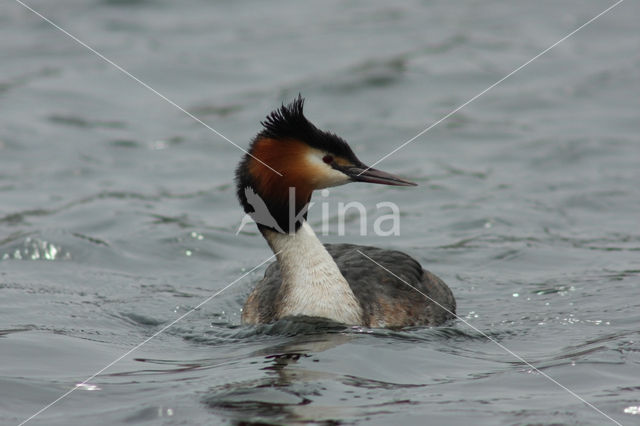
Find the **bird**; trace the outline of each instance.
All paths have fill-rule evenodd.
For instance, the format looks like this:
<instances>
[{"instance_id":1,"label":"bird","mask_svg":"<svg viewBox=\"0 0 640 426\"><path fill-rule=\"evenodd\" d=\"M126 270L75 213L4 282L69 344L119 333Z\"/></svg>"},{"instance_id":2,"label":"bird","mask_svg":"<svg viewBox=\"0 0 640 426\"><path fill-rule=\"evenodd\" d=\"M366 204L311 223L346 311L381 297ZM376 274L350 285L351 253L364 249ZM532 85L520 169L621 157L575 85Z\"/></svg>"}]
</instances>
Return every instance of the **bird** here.
<instances>
[{"instance_id":1,"label":"bird","mask_svg":"<svg viewBox=\"0 0 640 426\"><path fill-rule=\"evenodd\" d=\"M455 317L456 301L449 287L439 278L423 268L418 261L401 251L351 244L322 244L307 221L307 211L313 191L355 182L400 186L416 186L416 184L391 174L368 167L358 159L347 142L336 134L319 129L304 116L304 99L300 94L292 102L274 110L261 122L262 128L255 137L236 168L235 179L238 200L246 214L251 215L276 258L267 268L263 277L249 294L242 310L241 323L249 325L268 324L287 317L317 317L348 325L375 328L396 328L440 325ZM259 214L255 215L255 206L259 206Z\"/></svg>"}]
</instances>

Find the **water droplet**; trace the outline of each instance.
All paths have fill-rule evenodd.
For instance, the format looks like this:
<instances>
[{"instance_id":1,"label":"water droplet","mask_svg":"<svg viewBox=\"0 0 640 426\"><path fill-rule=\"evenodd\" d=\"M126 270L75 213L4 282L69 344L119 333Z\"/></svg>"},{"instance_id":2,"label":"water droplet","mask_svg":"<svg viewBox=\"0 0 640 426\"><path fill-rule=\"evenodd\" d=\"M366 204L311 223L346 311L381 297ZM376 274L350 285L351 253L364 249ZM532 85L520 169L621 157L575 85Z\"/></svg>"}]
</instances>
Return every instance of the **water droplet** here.
<instances>
[{"instance_id":1,"label":"water droplet","mask_svg":"<svg viewBox=\"0 0 640 426\"><path fill-rule=\"evenodd\" d=\"M49 250L47 251L45 251L45 258L49 260L54 260L56 257L58 251L55 246L51 245L49 245ZM47 243L45 242L45 244L49 244Z\"/></svg>"},{"instance_id":2,"label":"water droplet","mask_svg":"<svg viewBox=\"0 0 640 426\"><path fill-rule=\"evenodd\" d=\"M640 415L640 406L629 406L624 409L624 413L627 414L636 415Z\"/></svg>"},{"instance_id":3,"label":"water droplet","mask_svg":"<svg viewBox=\"0 0 640 426\"><path fill-rule=\"evenodd\" d=\"M93 391L101 390L101 388L99 386L90 384L88 383L80 383L75 385L77 386L75 387L82 389L82 390Z\"/></svg>"}]
</instances>

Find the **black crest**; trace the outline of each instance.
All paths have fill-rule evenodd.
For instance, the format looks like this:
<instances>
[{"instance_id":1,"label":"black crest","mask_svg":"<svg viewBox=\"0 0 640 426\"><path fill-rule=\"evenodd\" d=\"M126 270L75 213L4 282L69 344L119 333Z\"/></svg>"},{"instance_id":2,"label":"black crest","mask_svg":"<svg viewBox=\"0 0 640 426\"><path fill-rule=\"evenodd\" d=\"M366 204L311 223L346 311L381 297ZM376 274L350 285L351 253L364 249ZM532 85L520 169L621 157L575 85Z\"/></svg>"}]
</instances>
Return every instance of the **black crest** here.
<instances>
[{"instance_id":1,"label":"black crest","mask_svg":"<svg viewBox=\"0 0 640 426\"><path fill-rule=\"evenodd\" d=\"M261 123L264 129L257 135L256 140L264 137L283 140L290 139L295 139L307 143L309 146L323 150L335 155L344 157L350 160L356 164L359 162L349 146L343 139L332 133L320 130L306 118L303 111L305 99L299 94L297 98L288 105L283 105L278 109L271 112Z\"/></svg>"},{"instance_id":2,"label":"black crest","mask_svg":"<svg viewBox=\"0 0 640 426\"><path fill-rule=\"evenodd\" d=\"M264 129L259 136L277 139L291 138L302 139L309 136L310 133L314 133L319 131L315 126L306 119L303 112L304 102L304 98L299 94L296 100L285 106L284 104L278 109L271 112L261 123Z\"/></svg>"}]
</instances>

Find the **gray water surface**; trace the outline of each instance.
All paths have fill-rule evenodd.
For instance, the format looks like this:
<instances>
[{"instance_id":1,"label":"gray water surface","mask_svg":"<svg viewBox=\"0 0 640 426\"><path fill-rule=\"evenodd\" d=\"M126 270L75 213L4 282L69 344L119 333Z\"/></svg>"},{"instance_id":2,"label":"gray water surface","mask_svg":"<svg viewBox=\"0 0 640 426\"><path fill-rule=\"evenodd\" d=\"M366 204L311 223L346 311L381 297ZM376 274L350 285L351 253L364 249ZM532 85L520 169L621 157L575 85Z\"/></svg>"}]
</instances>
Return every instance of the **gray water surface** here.
<instances>
[{"instance_id":1,"label":"gray water surface","mask_svg":"<svg viewBox=\"0 0 640 426\"><path fill-rule=\"evenodd\" d=\"M355 184L330 191L331 231L323 240L374 245L407 251L450 285L458 301L460 319L442 327L390 331L292 320L261 327L240 326L241 305L264 270L262 266L32 420L28 424L243 424L254 423L511 425L530 424L610 424L610 420L540 373L546 374L621 424L640 424L640 13L639 2L627 0L378 165L420 183L415 189ZM2 1L0 17L0 423L17 425L271 256L254 225L235 235L242 218L231 179L241 151L12 0ZM372 163L610 6L611 1L490 1L334 2L35 0L28 4L244 148L268 112L301 93L307 98L306 115L320 127L344 136L364 162ZM377 216L376 202L393 201L402 210L400 236L359 235L358 218L348 218L345 236L337 236L337 204L353 200L369 205L368 230ZM320 230L322 211L311 209L309 222ZM536 370L497 345L494 341L525 358Z\"/></svg>"}]
</instances>

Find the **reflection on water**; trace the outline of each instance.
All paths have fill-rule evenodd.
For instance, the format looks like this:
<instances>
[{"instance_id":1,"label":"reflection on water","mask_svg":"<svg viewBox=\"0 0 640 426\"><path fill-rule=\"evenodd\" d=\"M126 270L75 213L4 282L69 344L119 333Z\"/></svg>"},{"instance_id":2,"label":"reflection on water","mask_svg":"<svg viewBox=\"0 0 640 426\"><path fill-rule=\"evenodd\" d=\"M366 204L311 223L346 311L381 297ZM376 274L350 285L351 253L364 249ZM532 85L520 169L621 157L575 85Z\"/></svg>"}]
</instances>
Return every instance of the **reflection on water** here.
<instances>
[{"instance_id":1,"label":"reflection on water","mask_svg":"<svg viewBox=\"0 0 640 426\"><path fill-rule=\"evenodd\" d=\"M322 330L326 324L316 321L298 326L302 332L286 343L263 348L263 367L264 375L257 379L233 383L211 388L203 399L203 404L215 412L224 412L236 422L280 421L293 422L336 422L346 414L344 404L323 405L321 409L310 404L319 399L324 399L329 389L322 383L337 382L351 388L360 388L357 378L313 368L306 368L300 365L300 359L304 358L314 363L321 362L315 355L349 342L358 336L352 334L338 333L327 334L319 330L310 335L304 334L312 331L308 327L314 323ZM378 404L359 405L348 407L349 412L355 409L370 409ZM295 321L284 319L285 327L290 329Z\"/></svg>"}]
</instances>

